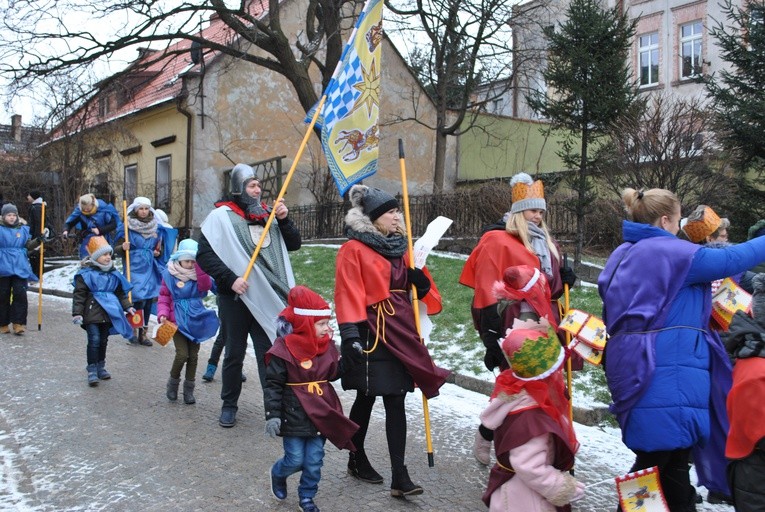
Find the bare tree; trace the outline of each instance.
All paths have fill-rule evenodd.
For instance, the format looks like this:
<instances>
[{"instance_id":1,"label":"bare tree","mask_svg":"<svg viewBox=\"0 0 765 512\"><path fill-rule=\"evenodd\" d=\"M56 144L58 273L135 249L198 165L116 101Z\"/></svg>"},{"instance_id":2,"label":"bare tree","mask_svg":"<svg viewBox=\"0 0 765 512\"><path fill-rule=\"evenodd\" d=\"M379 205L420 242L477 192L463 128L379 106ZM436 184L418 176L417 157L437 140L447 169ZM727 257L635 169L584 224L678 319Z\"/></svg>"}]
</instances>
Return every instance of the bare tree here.
<instances>
[{"instance_id":1,"label":"bare tree","mask_svg":"<svg viewBox=\"0 0 765 512\"><path fill-rule=\"evenodd\" d=\"M414 120L436 131L436 150L434 168L434 189L439 192L444 187L447 141L447 136L457 136L471 128L476 115L490 102L506 95L512 83L513 70L524 56L513 52L511 24L531 23L533 12L544 8L545 1L527 3L523 8L503 0L418 0L414 1L386 0L386 7L401 17L404 31L408 31L415 49L410 56L410 62L436 107L435 125L416 115ZM488 82L495 85L484 94L475 95L477 87ZM413 98L415 104L420 100Z\"/></svg>"},{"instance_id":2,"label":"bare tree","mask_svg":"<svg viewBox=\"0 0 765 512\"><path fill-rule=\"evenodd\" d=\"M204 0L181 2L146 0L105 0L17 0L0 11L4 20L4 34L0 44L0 73L11 79L13 89L28 87L40 78L64 71L86 68L125 49L166 46L181 39L189 40L201 51L215 51L266 68L282 75L291 83L303 108L307 111L318 99L310 69L319 70L322 88L327 85L342 53L344 29L352 25L353 15L360 10L362 0L307 0L301 12L303 27L295 33L288 33L287 6L278 0L245 0L241 2L226 2L222 0ZM212 17L225 23L224 37L219 31L213 36L202 32ZM143 59L147 66L167 56L168 52L156 51L154 59ZM111 29L98 33L90 29L98 24Z\"/></svg>"},{"instance_id":3,"label":"bare tree","mask_svg":"<svg viewBox=\"0 0 765 512\"><path fill-rule=\"evenodd\" d=\"M623 118L612 124L608 134L608 143L601 148L598 155L599 173L609 188L619 195L625 187L642 188L664 188L675 192L685 207L692 208L701 203L717 207L726 205L735 193L735 188L730 186L730 172L712 138L710 133L712 117L699 98L684 98L655 95Z\"/></svg>"}]
</instances>

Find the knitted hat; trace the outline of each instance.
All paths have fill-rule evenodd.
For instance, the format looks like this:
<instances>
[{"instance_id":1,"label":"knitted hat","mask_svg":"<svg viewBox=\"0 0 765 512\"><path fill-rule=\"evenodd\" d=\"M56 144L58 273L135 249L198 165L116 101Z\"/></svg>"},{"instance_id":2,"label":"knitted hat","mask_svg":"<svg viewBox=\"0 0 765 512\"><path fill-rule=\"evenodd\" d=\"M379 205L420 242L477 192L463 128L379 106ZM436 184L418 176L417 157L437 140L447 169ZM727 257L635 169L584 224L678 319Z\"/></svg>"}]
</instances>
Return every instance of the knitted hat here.
<instances>
[{"instance_id":1,"label":"knitted hat","mask_svg":"<svg viewBox=\"0 0 765 512\"><path fill-rule=\"evenodd\" d=\"M28 192L28 194L34 201L34 199L38 199L41 195L40 191L38 190L32 190Z\"/></svg>"},{"instance_id":2,"label":"knitted hat","mask_svg":"<svg viewBox=\"0 0 765 512\"><path fill-rule=\"evenodd\" d=\"M14 213L18 215L18 210L16 206L11 203L7 203L2 206L2 208L0 211L0 216L4 216L10 213Z\"/></svg>"},{"instance_id":3,"label":"knitted hat","mask_svg":"<svg viewBox=\"0 0 765 512\"><path fill-rule=\"evenodd\" d=\"M522 380L538 380L543 379L553 373L560 368L565 357L565 352L554 330L550 327L546 333L538 330L521 328L510 330L502 342L501 347L515 377Z\"/></svg>"},{"instance_id":4,"label":"knitted hat","mask_svg":"<svg viewBox=\"0 0 765 512\"><path fill-rule=\"evenodd\" d=\"M380 189L361 185L354 185L351 189L349 195L351 203L354 207L361 207L362 211L373 222L385 213L394 208L399 208L399 204L395 197Z\"/></svg>"},{"instance_id":5,"label":"knitted hat","mask_svg":"<svg viewBox=\"0 0 765 512\"><path fill-rule=\"evenodd\" d=\"M195 262L198 249L198 242L189 238L190 239L185 239L180 242L176 251L170 256L170 260L175 261L191 260Z\"/></svg>"},{"instance_id":6,"label":"knitted hat","mask_svg":"<svg viewBox=\"0 0 765 512\"><path fill-rule=\"evenodd\" d=\"M699 243L705 240L705 238L713 233L719 228L721 221L718 215L710 207L703 205L699 205L689 216L686 225L682 228L692 243Z\"/></svg>"},{"instance_id":7,"label":"knitted hat","mask_svg":"<svg viewBox=\"0 0 765 512\"><path fill-rule=\"evenodd\" d=\"M533 181L530 175L526 173L518 173L512 177L510 183L512 190L512 204L510 212L515 213L521 212L525 210L534 209L546 210L546 202L544 198L544 190L543 183L539 180Z\"/></svg>"},{"instance_id":8,"label":"knitted hat","mask_svg":"<svg viewBox=\"0 0 765 512\"><path fill-rule=\"evenodd\" d=\"M109 244L106 239L102 236L93 236L89 241L87 245L87 250L90 256L90 259L94 261L105 254L109 253L110 255L113 251L113 249Z\"/></svg>"}]
</instances>

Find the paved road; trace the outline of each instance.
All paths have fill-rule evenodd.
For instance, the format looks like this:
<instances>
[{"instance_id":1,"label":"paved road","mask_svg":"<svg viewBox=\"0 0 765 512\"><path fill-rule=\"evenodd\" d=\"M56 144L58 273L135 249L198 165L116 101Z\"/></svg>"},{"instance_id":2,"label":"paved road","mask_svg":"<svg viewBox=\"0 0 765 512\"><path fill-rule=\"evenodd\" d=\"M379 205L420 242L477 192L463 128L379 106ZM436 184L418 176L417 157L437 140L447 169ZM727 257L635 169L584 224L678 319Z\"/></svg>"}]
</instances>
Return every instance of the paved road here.
<instances>
[{"instance_id":1,"label":"paved road","mask_svg":"<svg viewBox=\"0 0 765 512\"><path fill-rule=\"evenodd\" d=\"M174 352L172 346L132 347L115 335L110 341L107 359L113 378L92 389L86 385L84 331L70 323L70 300L48 296L44 298L44 324L41 332L36 331L37 296L30 293L30 331L23 336L1 335L3 358L0 373L0 510L39 511L225 511L236 509L262 511L297 510L296 477L289 479L290 496L283 504L272 500L267 477L270 466L281 453L281 443L265 437L261 391L253 358L246 359L245 368L250 378L244 385L236 427L224 430L218 426L220 380L207 384L198 379L195 406L168 402L163 393ZM324 511L485 511L480 499L488 470L476 463L469 452L477 414L486 402L486 397L449 384L430 405L436 466L428 469L422 430L420 394L410 394L408 464L411 476L427 490L422 496L400 501L388 496L389 468L381 403L376 406L367 449L375 466L386 478L384 486L360 483L345 474L347 455L328 444L317 503ZM576 475L587 483L599 481L614 475L614 455L607 446L587 446L581 452ZM574 510L585 512L600 512L614 509L613 485L595 486ZM206 362L211 342L203 344L199 361ZM354 394L340 392L347 412ZM629 467L629 459L616 463Z\"/></svg>"}]
</instances>

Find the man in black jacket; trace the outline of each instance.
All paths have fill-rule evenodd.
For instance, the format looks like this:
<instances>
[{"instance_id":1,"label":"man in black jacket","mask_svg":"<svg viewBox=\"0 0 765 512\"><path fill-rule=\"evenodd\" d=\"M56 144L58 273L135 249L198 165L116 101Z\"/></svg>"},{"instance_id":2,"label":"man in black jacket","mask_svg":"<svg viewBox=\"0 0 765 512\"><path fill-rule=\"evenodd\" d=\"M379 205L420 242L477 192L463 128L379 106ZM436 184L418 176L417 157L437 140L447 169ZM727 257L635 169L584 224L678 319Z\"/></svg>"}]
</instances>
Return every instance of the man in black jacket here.
<instances>
[{"instance_id":1,"label":"man in black jacket","mask_svg":"<svg viewBox=\"0 0 765 512\"><path fill-rule=\"evenodd\" d=\"M27 200L29 205L27 218L31 237L36 238L40 236L42 223L42 210L43 200L39 191L35 190L28 191ZM39 248L30 252L29 259L34 274L39 278L40 253Z\"/></svg>"},{"instance_id":2,"label":"man in black jacket","mask_svg":"<svg viewBox=\"0 0 765 512\"><path fill-rule=\"evenodd\" d=\"M288 251L295 251L301 247L301 235L288 216L288 210L282 200L274 206L276 222L272 223L262 245L259 255L247 280L243 278L251 256L262 234L271 209L260 201L261 189L253 168L245 164L237 164L231 172L227 200L220 201L202 224L197 260L202 269L215 279L218 291L219 317L226 337L225 344L226 348L223 366L221 397L223 401L219 424L225 428L233 427L236 420L237 404L242 385L241 374L248 336L252 337L257 360L261 388L265 388L265 366L264 357L276 336L275 319L285 306L287 295L294 282Z\"/></svg>"}]
</instances>

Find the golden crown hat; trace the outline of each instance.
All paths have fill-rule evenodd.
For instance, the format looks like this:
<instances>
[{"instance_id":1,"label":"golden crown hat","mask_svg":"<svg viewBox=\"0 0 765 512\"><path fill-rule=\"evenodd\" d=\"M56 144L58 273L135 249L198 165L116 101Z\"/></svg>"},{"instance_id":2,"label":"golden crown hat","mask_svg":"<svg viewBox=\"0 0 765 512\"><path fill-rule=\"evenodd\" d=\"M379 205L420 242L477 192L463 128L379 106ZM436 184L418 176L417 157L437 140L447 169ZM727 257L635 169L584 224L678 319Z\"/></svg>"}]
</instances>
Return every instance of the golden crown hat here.
<instances>
[{"instance_id":1,"label":"golden crown hat","mask_svg":"<svg viewBox=\"0 0 765 512\"><path fill-rule=\"evenodd\" d=\"M683 228L690 241L694 243L698 243L704 241L706 237L715 232L719 227L721 223L720 217L716 214L712 208L705 205L701 219L689 220Z\"/></svg>"},{"instance_id":2,"label":"golden crown hat","mask_svg":"<svg viewBox=\"0 0 765 512\"><path fill-rule=\"evenodd\" d=\"M512 188L512 202L515 202L526 199L544 199L544 187L541 180L537 180L530 184L519 182L514 184Z\"/></svg>"},{"instance_id":3,"label":"golden crown hat","mask_svg":"<svg viewBox=\"0 0 765 512\"><path fill-rule=\"evenodd\" d=\"M101 255L107 252L112 252L112 248L109 244L107 240L102 236L92 236L88 242L86 247L89 254L92 255L99 251Z\"/></svg>"}]
</instances>

